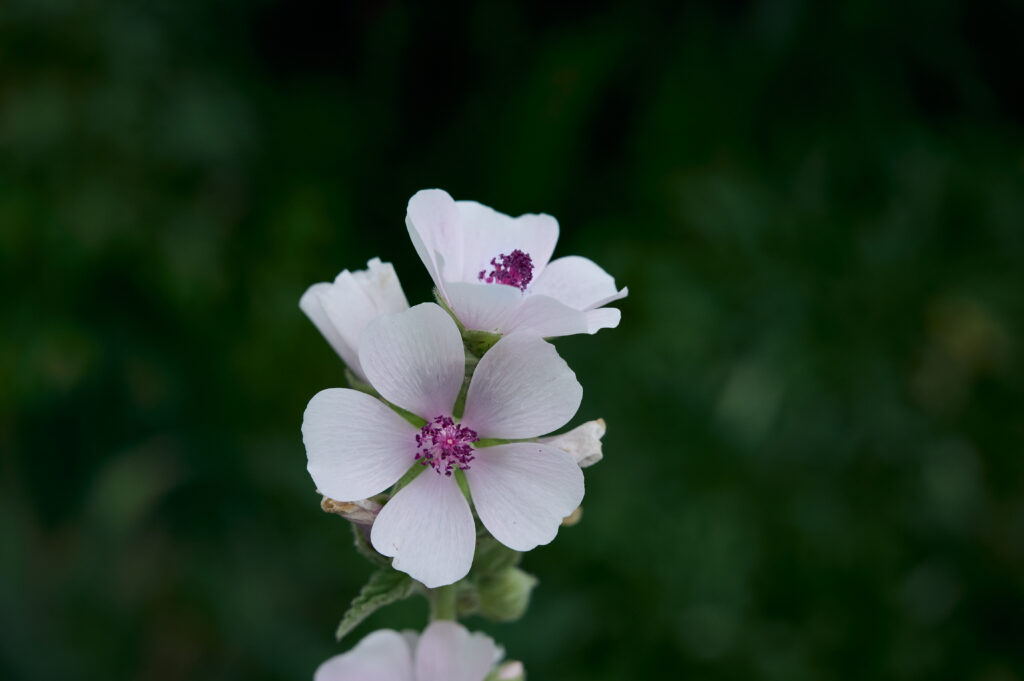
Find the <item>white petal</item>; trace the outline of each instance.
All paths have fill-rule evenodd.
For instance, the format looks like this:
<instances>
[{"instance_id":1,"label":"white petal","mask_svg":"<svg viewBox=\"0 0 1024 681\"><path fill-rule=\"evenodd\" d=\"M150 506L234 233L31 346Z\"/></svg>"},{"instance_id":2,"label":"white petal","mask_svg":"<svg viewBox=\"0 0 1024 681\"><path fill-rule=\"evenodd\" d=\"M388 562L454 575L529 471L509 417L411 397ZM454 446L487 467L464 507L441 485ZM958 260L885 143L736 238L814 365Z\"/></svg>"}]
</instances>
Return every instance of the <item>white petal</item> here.
<instances>
[{"instance_id":1,"label":"white petal","mask_svg":"<svg viewBox=\"0 0 1024 681\"><path fill-rule=\"evenodd\" d=\"M508 332L519 331L546 338L565 336L589 332L586 312L574 309L551 297L542 295L528 295L512 316L506 326Z\"/></svg>"},{"instance_id":2,"label":"white petal","mask_svg":"<svg viewBox=\"0 0 1024 681\"><path fill-rule=\"evenodd\" d=\"M461 217L453 198L442 190L432 189L418 191L410 200L407 208L406 225L415 249L439 291L444 292L446 281L459 281L463 264L463 230Z\"/></svg>"},{"instance_id":3,"label":"white petal","mask_svg":"<svg viewBox=\"0 0 1024 681\"><path fill-rule=\"evenodd\" d=\"M554 539L561 521L579 505L584 495L583 474L573 457L562 450L541 443L512 443L478 449L466 475L475 507L482 523L499 542L517 551L528 551Z\"/></svg>"},{"instance_id":4,"label":"white petal","mask_svg":"<svg viewBox=\"0 0 1024 681\"><path fill-rule=\"evenodd\" d=\"M568 256L553 260L531 286L530 291L531 295L543 295L552 297L577 310L588 310L627 294L625 289L621 292L617 291L614 279L595 263L588 259L578 256Z\"/></svg>"},{"instance_id":5,"label":"white petal","mask_svg":"<svg viewBox=\"0 0 1024 681\"><path fill-rule=\"evenodd\" d=\"M474 201L456 201L462 220L464 245L461 281L477 282L480 271L490 272L493 268L490 264L491 259L503 254L507 255L517 249L530 255L533 266L533 275L535 279L543 272L553 252L559 233L559 227L556 219L547 214L527 214L513 218Z\"/></svg>"},{"instance_id":6,"label":"white petal","mask_svg":"<svg viewBox=\"0 0 1024 681\"><path fill-rule=\"evenodd\" d=\"M582 399L582 389L574 374L552 345L536 337L518 333L503 337L483 356L474 373L467 395L465 412L462 421L484 438L524 438L540 436L559 428L569 421L576 412Z\"/></svg>"},{"instance_id":7,"label":"white petal","mask_svg":"<svg viewBox=\"0 0 1024 681\"><path fill-rule=\"evenodd\" d=\"M359 374L357 346L349 343L335 327L322 304L323 296L331 287L330 283L322 282L310 286L301 297L299 303L300 308L312 322L347 366Z\"/></svg>"},{"instance_id":8,"label":"white petal","mask_svg":"<svg viewBox=\"0 0 1024 681\"><path fill-rule=\"evenodd\" d=\"M435 621L423 632L416 651L415 666L417 681L482 681L492 667L498 648L491 638L481 633L471 633L459 624L449 621Z\"/></svg>"},{"instance_id":9,"label":"white petal","mask_svg":"<svg viewBox=\"0 0 1024 681\"><path fill-rule=\"evenodd\" d=\"M403 311L409 307L392 265L375 258L367 263L369 269L351 272L347 270L342 271L330 285L317 285L320 305L334 334L340 343L340 347L328 336L336 350L352 371L362 379L366 379L358 360L358 346L361 335L368 323L379 316Z\"/></svg>"},{"instance_id":10,"label":"white petal","mask_svg":"<svg viewBox=\"0 0 1024 681\"><path fill-rule=\"evenodd\" d=\"M514 314L523 301L523 294L517 288L500 284L458 283L447 283L447 296L446 301L456 316L467 329L485 331L493 333L504 333L508 326L508 321Z\"/></svg>"},{"instance_id":11,"label":"white petal","mask_svg":"<svg viewBox=\"0 0 1024 681\"><path fill-rule=\"evenodd\" d=\"M363 332L360 344L360 362L371 385L387 400L428 420L440 415L449 415L463 382L465 367L465 353L458 327L448 314L436 304L424 303L397 314L380 317L371 322Z\"/></svg>"},{"instance_id":12,"label":"white petal","mask_svg":"<svg viewBox=\"0 0 1024 681\"><path fill-rule=\"evenodd\" d=\"M475 545L475 529L473 517L467 502L454 478L437 474L433 469L426 469L387 502L372 526L371 541L375 549L383 555L394 558L393 567L408 574L429 588L434 588L454 583L466 575L471 566Z\"/></svg>"},{"instance_id":13,"label":"white petal","mask_svg":"<svg viewBox=\"0 0 1024 681\"><path fill-rule=\"evenodd\" d=\"M383 403L367 394L347 389L328 389L320 392L311 399L303 415L302 434L308 460L308 469L319 492L335 500L344 501L361 500L381 492L397 481L414 462L416 450L415 428Z\"/></svg>"},{"instance_id":14,"label":"white petal","mask_svg":"<svg viewBox=\"0 0 1024 681\"><path fill-rule=\"evenodd\" d=\"M333 657L321 664L314 674L314 681L415 681L412 654L405 639L397 632L385 629L372 632L365 637L349 652Z\"/></svg>"},{"instance_id":15,"label":"white petal","mask_svg":"<svg viewBox=\"0 0 1024 681\"><path fill-rule=\"evenodd\" d=\"M570 454L581 468L597 464L603 457L601 439L606 431L606 422L602 419L597 419L583 424L563 434L540 439L540 442L557 448Z\"/></svg>"},{"instance_id":16,"label":"white petal","mask_svg":"<svg viewBox=\"0 0 1024 681\"><path fill-rule=\"evenodd\" d=\"M593 334L602 329L607 328L615 328L619 325L621 317L621 311L616 308L600 308L593 310L589 310L585 312L588 328L586 333Z\"/></svg>"}]
</instances>

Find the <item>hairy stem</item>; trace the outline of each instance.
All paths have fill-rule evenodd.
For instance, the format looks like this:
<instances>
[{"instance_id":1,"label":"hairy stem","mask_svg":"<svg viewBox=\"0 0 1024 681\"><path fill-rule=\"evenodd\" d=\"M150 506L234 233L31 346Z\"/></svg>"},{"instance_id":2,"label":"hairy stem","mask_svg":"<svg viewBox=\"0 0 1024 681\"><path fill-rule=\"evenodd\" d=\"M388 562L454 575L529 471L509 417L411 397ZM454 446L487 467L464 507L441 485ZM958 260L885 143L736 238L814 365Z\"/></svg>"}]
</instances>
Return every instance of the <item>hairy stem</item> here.
<instances>
[{"instance_id":1,"label":"hairy stem","mask_svg":"<svg viewBox=\"0 0 1024 681\"><path fill-rule=\"evenodd\" d=\"M430 621L447 620L454 621L457 619L456 614L456 593L455 584L428 590L428 597L430 604Z\"/></svg>"}]
</instances>

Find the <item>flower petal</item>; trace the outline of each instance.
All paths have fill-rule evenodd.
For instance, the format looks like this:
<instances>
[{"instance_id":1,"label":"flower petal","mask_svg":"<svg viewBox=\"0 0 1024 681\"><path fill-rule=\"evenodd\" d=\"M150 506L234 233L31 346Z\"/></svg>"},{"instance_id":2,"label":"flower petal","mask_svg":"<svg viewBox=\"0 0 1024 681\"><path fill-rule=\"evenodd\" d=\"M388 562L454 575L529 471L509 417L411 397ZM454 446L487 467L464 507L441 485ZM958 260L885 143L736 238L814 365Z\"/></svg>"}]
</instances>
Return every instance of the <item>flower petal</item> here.
<instances>
[{"instance_id":1,"label":"flower petal","mask_svg":"<svg viewBox=\"0 0 1024 681\"><path fill-rule=\"evenodd\" d=\"M361 337L359 359L370 383L385 399L428 420L440 415L449 415L463 382L465 366L465 353L458 328L449 315L435 303L424 303L397 314L377 318L366 327Z\"/></svg>"},{"instance_id":2,"label":"flower petal","mask_svg":"<svg viewBox=\"0 0 1024 681\"><path fill-rule=\"evenodd\" d=\"M367 270L352 271L344 270L337 276L332 284L317 284L310 288L300 301L300 306L314 322L352 371L362 379L366 379L358 359L358 346L361 334L369 322L381 315L396 313L409 308L408 304L392 265L375 258L367 262Z\"/></svg>"},{"instance_id":3,"label":"flower petal","mask_svg":"<svg viewBox=\"0 0 1024 681\"><path fill-rule=\"evenodd\" d=\"M617 291L614 279L595 263L589 259L578 256L567 256L552 261L531 287L530 294L549 296L577 310L586 310L625 296L628 290Z\"/></svg>"},{"instance_id":4,"label":"flower petal","mask_svg":"<svg viewBox=\"0 0 1024 681\"><path fill-rule=\"evenodd\" d=\"M459 624L449 621L435 621L423 632L416 651L415 666L417 681L482 681L492 667L499 648L491 638L482 633L471 633Z\"/></svg>"},{"instance_id":5,"label":"flower petal","mask_svg":"<svg viewBox=\"0 0 1024 681\"><path fill-rule=\"evenodd\" d=\"M439 189L418 191L410 200L407 208L406 225L415 249L439 291L445 293L445 281L459 281L463 265L463 228L460 213L450 195Z\"/></svg>"},{"instance_id":6,"label":"flower petal","mask_svg":"<svg viewBox=\"0 0 1024 681\"><path fill-rule=\"evenodd\" d=\"M475 527L470 507L453 477L442 476L428 468L389 500L379 514L371 530L371 542L375 549L383 555L394 558L393 567L408 574L429 588L433 588L454 583L466 575L471 566L475 545Z\"/></svg>"},{"instance_id":7,"label":"flower petal","mask_svg":"<svg viewBox=\"0 0 1024 681\"><path fill-rule=\"evenodd\" d=\"M320 665L314 675L314 681L415 681L412 653L404 637L396 631L385 629L375 631L367 635L349 652L332 657Z\"/></svg>"},{"instance_id":8,"label":"flower petal","mask_svg":"<svg viewBox=\"0 0 1024 681\"><path fill-rule=\"evenodd\" d=\"M523 294L516 288L504 285L456 282L447 284L447 296L446 301L454 314L467 329L485 331L493 333L502 333L506 330L509 320L523 301Z\"/></svg>"},{"instance_id":9,"label":"flower petal","mask_svg":"<svg viewBox=\"0 0 1024 681\"><path fill-rule=\"evenodd\" d=\"M361 500L381 492L398 480L413 463L416 451L415 428L383 403L367 394L348 389L326 389L311 398L303 416L302 433L308 460L308 470L321 494L339 501Z\"/></svg>"},{"instance_id":10,"label":"flower petal","mask_svg":"<svg viewBox=\"0 0 1024 681\"><path fill-rule=\"evenodd\" d=\"M475 507L482 523L499 542L517 551L528 551L554 539L561 521L579 505L584 495L583 474L572 455L554 447L538 443L510 443L476 450L473 462L466 474Z\"/></svg>"},{"instance_id":11,"label":"flower petal","mask_svg":"<svg viewBox=\"0 0 1024 681\"><path fill-rule=\"evenodd\" d=\"M357 346L348 343L332 322L323 305L323 297L331 288L331 284L324 282L314 284L307 289L301 297L299 303L300 308L313 323L346 365L359 374Z\"/></svg>"},{"instance_id":12,"label":"flower petal","mask_svg":"<svg viewBox=\"0 0 1024 681\"><path fill-rule=\"evenodd\" d=\"M547 295L528 295L521 305L515 312L506 326L508 332L518 331L541 337L548 338L579 334L588 332L588 326L586 312L574 309Z\"/></svg>"},{"instance_id":13,"label":"flower petal","mask_svg":"<svg viewBox=\"0 0 1024 681\"><path fill-rule=\"evenodd\" d=\"M461 281L476 282L481 271L491 272L490 260L502 254L510 254L517 249L529 254L534 268L533 273L534 280L543 272L552 254L559 235L559 227L556 218L545 214L526 214L513 218L474 201L456 201L462 222L464 246Z\"/></svg>"},{"instance_id":14,"label":"flower petal","mask_svg":"<svg viewBox=\"0 0 1024 681\"><path fill-rule=\"evenodd\" d=\"M587 333L593 334L604 328L615 328L619 325L621 317L621 311L616 308L601 308L593 310L589 310L585 312L588 328Z\"/></svg>"},{"instance_id":15,"label":"flower petal","mask_svg":"<svg viewBox=\"0 0 1024 681\"><path fill-rule=\"evenodd\" d=\"M475 371L467 394L465 411L462 422L484 438L525 438L543 435L564 425L576 413L582 398L582 389L574 374L552 345L537 337L518 333L504 336L481 359Z\"/></svg>"}]
</instances>

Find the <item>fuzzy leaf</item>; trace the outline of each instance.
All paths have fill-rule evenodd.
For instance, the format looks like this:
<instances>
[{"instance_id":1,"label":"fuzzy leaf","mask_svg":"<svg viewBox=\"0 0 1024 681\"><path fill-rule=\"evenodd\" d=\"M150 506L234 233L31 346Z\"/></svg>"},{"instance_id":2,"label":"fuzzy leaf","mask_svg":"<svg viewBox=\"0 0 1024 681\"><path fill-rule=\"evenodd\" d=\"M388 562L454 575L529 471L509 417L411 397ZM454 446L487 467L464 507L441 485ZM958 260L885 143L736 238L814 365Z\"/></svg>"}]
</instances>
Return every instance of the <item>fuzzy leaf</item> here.
<instances>
[{"instance_id":1,"label":"fuzzy leaf","mask_svg":"<svg viewBox=\"0 0 1024 681\"><path fill-rule=\"evenodd\" d=\"M343 616L336 631L336 639L340 640L367 617L380 608L391 603L407 598L414 593L416 583L407 575L389 568L385 568L375 571Z\"/></svg>"}]
</instances>

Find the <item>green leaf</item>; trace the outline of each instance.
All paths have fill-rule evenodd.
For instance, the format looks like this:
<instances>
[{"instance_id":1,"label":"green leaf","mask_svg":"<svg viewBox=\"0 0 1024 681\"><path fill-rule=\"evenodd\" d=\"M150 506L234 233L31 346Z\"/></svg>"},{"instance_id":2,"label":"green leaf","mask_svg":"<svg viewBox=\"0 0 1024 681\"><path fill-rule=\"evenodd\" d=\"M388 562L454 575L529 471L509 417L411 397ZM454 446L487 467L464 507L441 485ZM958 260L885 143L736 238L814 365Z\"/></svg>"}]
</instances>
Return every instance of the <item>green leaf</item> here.
<instances>
[{"instance_id":1,"label":"green leaf","mask_svg":"<svg viewBox=\"0 0 1024 681\"><path fill-rule=\"evenodd\" d=\"M336 630L336 639L340 640L367 617L380 608L391 603L407 598L415 592L415 582L407 575L389 568L383 568L373 573L343 616Z\"/></svg>"}]
</instances>

